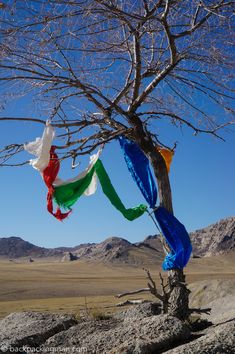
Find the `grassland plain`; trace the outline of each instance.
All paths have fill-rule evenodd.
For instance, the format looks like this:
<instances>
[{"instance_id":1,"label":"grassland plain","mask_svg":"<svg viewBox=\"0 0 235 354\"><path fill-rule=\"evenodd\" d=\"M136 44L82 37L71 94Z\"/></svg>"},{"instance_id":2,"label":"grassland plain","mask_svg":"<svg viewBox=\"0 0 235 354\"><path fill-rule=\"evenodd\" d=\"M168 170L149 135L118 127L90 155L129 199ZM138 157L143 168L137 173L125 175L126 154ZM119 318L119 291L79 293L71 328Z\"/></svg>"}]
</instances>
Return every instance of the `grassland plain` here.
<instances>
[{"instance_id":1,"label":"grassland plain","mask_svg":"<svg viewBox=\"0 0 235 354\"><path fill-rule=\"evenodd\" d=\"M106 263L78 261L63 263L56 261L52 262L44 261L36 261L32 263L12 262L2 260L0 263L0 316L1 318L14 311L25 311L29 310L42 311L65 312L78 314L82 311L101 312L113 312L116 308L116 304L121 301L114 296L117 294L126 291L146 287L146 276L141 266L132 266L124 264L115 265ZM205 280L218 279L235 279L235 270L234 253L226 256L209 257L198 259L192 259L186 269L187 281L189 283ZM152 263L146 265L158 284L158 274L161 270L161 264L159 260L154 266ZM151 298L148 294L144 295L143 294L132 296L132 298Z\"/></svg>"}]
</instances>

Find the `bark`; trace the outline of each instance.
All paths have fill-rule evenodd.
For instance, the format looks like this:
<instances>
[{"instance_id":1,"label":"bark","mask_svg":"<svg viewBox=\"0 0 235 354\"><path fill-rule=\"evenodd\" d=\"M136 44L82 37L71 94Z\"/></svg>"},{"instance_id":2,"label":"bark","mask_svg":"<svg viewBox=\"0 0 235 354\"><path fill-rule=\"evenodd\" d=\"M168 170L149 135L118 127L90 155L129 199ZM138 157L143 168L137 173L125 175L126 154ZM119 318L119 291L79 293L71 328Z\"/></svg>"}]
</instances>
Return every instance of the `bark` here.
<instances>
[{"instance_id":1,"label":"bark","mask_svg":"<svg viewBox=\"0 0 235 354\"><path fill-rule=\"evenodd\" d=\"M171 296L170 294L169 302L168 313L182 320L183 320L187 319L190 313L189 308L189 295L190 291L187 287L185 281L185 276L182 269L176 269L175 270L169 271L168 276L171 283L172 289Z\"/></svg>"}]
</instances>

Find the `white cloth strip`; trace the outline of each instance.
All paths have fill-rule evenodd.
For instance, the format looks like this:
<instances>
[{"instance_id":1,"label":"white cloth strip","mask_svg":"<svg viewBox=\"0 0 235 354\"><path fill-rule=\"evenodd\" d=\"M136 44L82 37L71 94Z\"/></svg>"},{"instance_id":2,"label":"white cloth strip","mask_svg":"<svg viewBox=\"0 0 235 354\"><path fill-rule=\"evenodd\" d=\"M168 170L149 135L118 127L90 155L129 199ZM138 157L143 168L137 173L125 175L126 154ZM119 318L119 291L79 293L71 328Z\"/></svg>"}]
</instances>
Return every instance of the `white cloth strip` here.
<instances>
[{"instance_id":1,"label":"white cloth strip","mask_svg":"<svg viewBox=\"0 0 235 354\"><path fill-rule=\"evenodd\" d=\"M101 155L102 149L99 149L97 153L90 156L90 162L87 168L83 171L73 178L67 180L63 180L59 178L57 178L53 184L54 187L56 187L64 185L75 182L80 179L84 177L90 171ZM94 180L92 178L92 182L90 182L94 184L94 186L90 189L95 188L95 183L98 184L95 181L95 177ZM87 190L83 193L85 194ZM89 187L86 189L89 189L90 185ZM90 195L89 193L88 195Z\"/></svg>"},{"instance_id":2,"label":"white cloth strip","mask_svg":"<svg viewBox=\"0 0 235 354\"><path fill-rule=\"evenodd\" d=\"M50 159L50 151L52 143L53 140L55 136L55 132L53 127L47 122L45 129L41 138L36 138L35 141L24 144L24 149L31 154L37 156L37 158L35 159L31 159L30 162L33 168L37 170L42 173L44 169L48 166Z\"/></svg>"}]
</instances>

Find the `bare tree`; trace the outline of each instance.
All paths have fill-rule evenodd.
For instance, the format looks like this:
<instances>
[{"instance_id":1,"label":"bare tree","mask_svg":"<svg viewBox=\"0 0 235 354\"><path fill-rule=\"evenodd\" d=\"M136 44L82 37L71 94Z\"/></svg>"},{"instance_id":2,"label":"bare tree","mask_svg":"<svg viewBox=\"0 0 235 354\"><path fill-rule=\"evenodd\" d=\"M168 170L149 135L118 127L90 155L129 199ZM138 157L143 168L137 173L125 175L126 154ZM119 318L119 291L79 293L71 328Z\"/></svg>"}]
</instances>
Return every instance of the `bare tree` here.
<instances>
[{"instance_id":1,"label":"bare tree","mask_svg":"<svg viewBox=\"0 0 235 354\"><path fill-rule=\"evenodd\" d=\"M47 103L47 118L51 119L53 126L62 131L57 136L65 139L63 145L58 146L61 152L61 158L74 158L78 155L88 154L100 145L115 139L121 134L136 142L151 162L157 182L160 204L173 213L171 190L166 165L156 146L167 146L172 149L168 142L162 141L158 131L158 120L164 120L177 127L188 126L195 134L204 133L223 139L221 129L233 123L231 69L233 65L232 49L232 1L220 0L75 0L68 1L57 0L13 0L0 3L1 25L0 80L3 88L1 120L18 120L46 124L39 117L4 117L4 109L9 94L13 89L23 95L30 91L37 97ZM188 317L188 292L184 282L183 270L175 269L170 272L171 282L173 289L170 295L168 311L180 318ZM20 143L12 142L11 146L1 147L0 165L20 165L26 163L19 158L24 146ZM17 162L9 160L16 155L19 156Z\"/></svg>"}]
</instances>

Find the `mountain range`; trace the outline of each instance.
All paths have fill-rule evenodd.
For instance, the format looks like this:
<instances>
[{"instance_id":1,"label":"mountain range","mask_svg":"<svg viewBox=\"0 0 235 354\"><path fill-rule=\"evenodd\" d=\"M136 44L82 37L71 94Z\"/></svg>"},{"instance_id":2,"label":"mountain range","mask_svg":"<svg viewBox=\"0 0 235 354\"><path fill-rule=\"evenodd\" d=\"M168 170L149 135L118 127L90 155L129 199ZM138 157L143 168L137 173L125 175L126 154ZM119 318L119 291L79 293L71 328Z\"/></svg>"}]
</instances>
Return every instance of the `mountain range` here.
<instances>
[{"instance_id":1,"label":"mountain range","mask_svg":"<svg viewBox=\"0 0 235 354\"><path fill-rule=\"evenodd\" d=\"M72 261L77 259L88 260L92 260L104 262L136 264L142 264L146 261L153 264L162 260L164 255L159 235L153 235L145 238L142 242L132 243L120 237L110 237L100 243L91 243L83 244L73 247L63 247L47 249L49 248L39 247L28 242L19 237L4 237L0 238L0 258L15 260L24 257L28 258L32 261L35 259L47 259L52 258L56 260L67 261ZM193 246L193 257L199 257L210 256L224 254L235 250L235 217L231 217L222 220L205 228L200 229L190 233Z\"/></svg>"}]
</instances>

